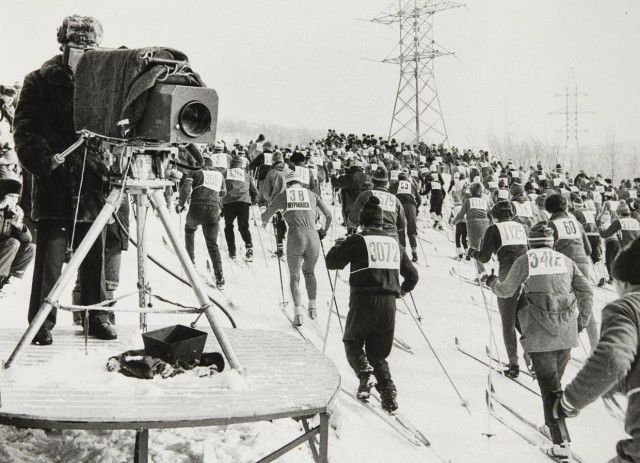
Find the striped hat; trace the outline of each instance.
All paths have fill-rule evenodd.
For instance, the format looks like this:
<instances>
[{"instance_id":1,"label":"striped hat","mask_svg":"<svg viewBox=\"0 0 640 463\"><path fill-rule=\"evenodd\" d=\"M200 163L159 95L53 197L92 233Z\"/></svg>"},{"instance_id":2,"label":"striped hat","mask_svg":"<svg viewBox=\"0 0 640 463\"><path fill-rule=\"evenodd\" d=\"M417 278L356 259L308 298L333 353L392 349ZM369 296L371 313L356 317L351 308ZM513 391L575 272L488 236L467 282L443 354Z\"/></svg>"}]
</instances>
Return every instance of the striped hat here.
<instances>
[{"instance_id":1,"label":"striped hat","mask_svg":"<svg viewBox=\"0 0 640 463\"><path fill-rule=\"evenodd\" d=\"M553 230L547 224L547 222L541 221L532 227L529 233L529 237L528 241L531 248L548 247L553 247L554 243L554 234Z\"/></svg>"}]
</instances>

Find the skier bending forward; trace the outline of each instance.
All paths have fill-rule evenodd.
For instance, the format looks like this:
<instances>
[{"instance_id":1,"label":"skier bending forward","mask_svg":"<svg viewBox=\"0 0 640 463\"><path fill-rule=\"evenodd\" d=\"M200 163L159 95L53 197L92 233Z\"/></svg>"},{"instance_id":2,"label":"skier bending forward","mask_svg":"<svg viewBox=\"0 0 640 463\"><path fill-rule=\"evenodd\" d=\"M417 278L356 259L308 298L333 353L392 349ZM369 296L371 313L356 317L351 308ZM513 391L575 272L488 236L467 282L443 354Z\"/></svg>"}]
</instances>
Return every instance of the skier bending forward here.
<instances>
[{"instance_id":1,"label":"skier bending forward","mask_svg":"<svg viewBox=\"0 0 640 463\"><path fill-rule=\"evenodd\" d=\"M396 298L412 290L418 282L418 273L409 258L399 245L396 237L389 236L382 228L383 222L383 214L378 197L371 196L363 206L359 215L359 223L363 228L363 232L338 240L326 257L327 269L341 269L350 263L350 296L349 309L343 338L347 359L360 381L357 397L361 399L368 399L370 388L369 377L373 373L376 379L376 388L380 394L383 409L391 413L398 408L396 400L397 393L386 359L390 354L394 337ZM399 275L403 275L404 281L400 286Z\"/></svg>"}]
</instances>

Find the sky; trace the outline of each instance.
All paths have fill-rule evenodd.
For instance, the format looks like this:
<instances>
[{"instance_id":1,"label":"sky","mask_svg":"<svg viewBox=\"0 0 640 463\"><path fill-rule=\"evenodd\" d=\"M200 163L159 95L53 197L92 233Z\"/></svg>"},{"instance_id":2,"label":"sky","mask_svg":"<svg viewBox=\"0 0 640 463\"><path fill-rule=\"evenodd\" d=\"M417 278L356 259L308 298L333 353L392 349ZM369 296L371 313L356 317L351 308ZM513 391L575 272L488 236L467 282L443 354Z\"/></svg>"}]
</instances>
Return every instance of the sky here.
<instances>
[{"instance_id":1,"label":"sky","mask_svg":"<svg viewBox=\"0 0 640 463\"><path fill-rule=\"evenodd\" d=\"M207 85L216 89L220 97L219 118L325 130L331 127L341 132L388 134L398 84L399 66L375 61L388 57L398 43L398 28L367 21L389 8L390 0L225 0L192 0L181 2L162 0L55 0L0 0L3 25L1 83L12 83L38 67L57 52L56 29L67 14L95 15L104 25L103 47L169 46L184 51ZM581 145L597 144L613 133L619 142L640 140L637 130L640 120L640 56L635 49L640 42L640 2L633 0L599 1L594 0L469 0L466 5L434 15L434 40L456 55L441 57L435 61L435 77L450 142L456 146L482 148L489 136L508 133L547 141L564 140L565 116L548 114L564 110L564 93L572 67L580 94L579 107L587 112L579 115Z\"/></svg>"}]
</instances>

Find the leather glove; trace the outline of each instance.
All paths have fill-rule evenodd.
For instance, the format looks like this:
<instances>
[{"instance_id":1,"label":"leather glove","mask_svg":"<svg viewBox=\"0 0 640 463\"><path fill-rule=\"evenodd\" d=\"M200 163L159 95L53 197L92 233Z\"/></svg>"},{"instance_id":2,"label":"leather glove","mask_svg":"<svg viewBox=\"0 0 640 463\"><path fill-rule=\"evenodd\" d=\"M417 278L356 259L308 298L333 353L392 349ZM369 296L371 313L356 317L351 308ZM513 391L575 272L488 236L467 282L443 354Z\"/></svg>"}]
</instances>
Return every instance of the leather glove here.
<instances>
[{"instance_id":1,"label":"leather glove","mask_svg":"<svg viewBox=\"0 0 640 463\"><path fill-rule=\"evenodd\" d=\"M488 276L485 282L486 285L491 288L499 281L498 276L494 275L496 274L492 274Z\"/></svg>"},{"instance_id":2,"label":"leather glove","mask_svg":"<svg viewBox=\"0 0 640 463\"><path fill-rule=\"evenodd\" d=\"M474 259L476 258L477 252L475 249L471 248L470 247L467 251L467 256Z\"/></svg>"},{"instance_id":3,"label":"leather glove","mask_svg":"<svg viewBox=\"0 0 640 463\"><path fill-rule=\"evenodd\" d=\"M551 409L553 418L557 420L559 419L570 418L577 416L580 412L575 408L564 398L564 394L562 390L558 390L553 392L549 394L545 400L547 406Z\"/></svg>"},{"instance_id":4,"label":"leather glove","mask_svg":"<svg viewBox=\"0 0 640 463\"><path fill-rule=\"evenodd\" d=\"M326 237L326 232L325 230L321 228L322 229L318 229L318 233L320 240L324 239L325 235Z\"/></svg>"},{"instance_id":5,"label":"leather glove","mask_svg":"<svg viewBox=\"0 0 640 463\"><path fill-rule=\"evenodd\" d=\"M175 207L176 213L180 214L181 213L185 210L185 206L183 205L176 205Z\"/></svg>"}]
</instances>

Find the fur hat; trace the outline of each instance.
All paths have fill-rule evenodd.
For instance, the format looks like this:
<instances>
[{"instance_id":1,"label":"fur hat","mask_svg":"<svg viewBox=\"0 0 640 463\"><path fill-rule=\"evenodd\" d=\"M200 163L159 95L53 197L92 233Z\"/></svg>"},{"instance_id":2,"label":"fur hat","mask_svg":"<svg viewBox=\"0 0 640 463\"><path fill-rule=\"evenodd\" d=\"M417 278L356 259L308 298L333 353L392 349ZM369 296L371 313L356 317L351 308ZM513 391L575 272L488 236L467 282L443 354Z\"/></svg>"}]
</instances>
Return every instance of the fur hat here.
<instances>
[{"instance_id":1,"label":"fur hat","mask_svg":"<svg viewBox=\"0 0 640 463\"><path fill-rule=\"evenodd\" d=\"M302 163L304 163L306 158L304 154L299 151L293 152L290 157L290 161L295 164Z\"/></svg>"},{"instance_id":2,"label":"fur hat","mask_svg":"<svg viewBox=\"0 0 640 463\"><path fill-rule=\"evenodd\" d=\"M563 196L559 194L550 194L546 199L544 204L545 210L551 214L559 212L566 212L568 206L567 199Z\"/></svg>"},{"instance_id":3,"label":"fur hat","mask_svg":"<svg viewBox=\"0 0 640 463\"><path fill-rule=\"evenodd\" d=\"M386 170L382 167L378 167L378 169L373 173L372 177L372 181L374 186L386 186L388 183L388 175Z\"/></svg>"},{"instance_id":4,"label":"fur hat","mask_svg":"<svg viewBox=\"0 0 640 463\"><path fill-rule=\"evenodd\" d=\"M371 195L368 200L363 206L359 214L359 223L364 226L372 226L382 227L383 223L383 214L382 210L380 206L380 201L378 197Z\"/></svg>"},{"instance_id":5,"label":"fur hat","mask_svg":"<svg viewBox=\"0 0 640 463\"><path fill-rule=\"evenodd\" d=\"M20 181L16 179L6 178L2 178L4 179L0 179L0 200L2 200L6 195L11 194L20 194L22 189L22 185Z\"/></svg>"},{"instance_id":6,"label":"fur hat","mask_svg":"<svg viewBox=\"0 0 640 463\"><path fill-rule=\"evenodd\" d=\"M57 40L60 44L64 45L70 42L85 46L99 46L102 40L103 32L101 23L93 17L76 15L66 16L62 24L57 30Z\"/></svg>"},{"instance_id":7,"label":"fur hat","mask_svg":"<svg viewBox=\"0 0 640 463\"><path fill-rule=\"evenodd\" d=\"M612 275L615 279L628 283L635 284L640 284L640 238L638 238L629 245L623 248L618 254L613 264Z\"/></svg>"},{"instance_id":8,"label":"fur hat","mask_svg":"<svg viewBox=\"0 0 640 463\"><path fill-rule=\"evenodd\" d=\"M522 184L518 183L514 183L510 186L509 190L510 196L513 197L524 195L524 188Z\"/></svg>"},{"instance_id":9,"label":"fur hat","mask_svg":"<svg viewBox=\"0 0 640 463\"><path fill-rule=\"evenodd\" d=\"M501 221L510 220L514 218L516 214L515 207L511 201L507 200L498 200L491 209L491 214L496 220Z\"/></svg>"},{"instance_id":10,"label":"fur hat","mask_svg":"<svg viewBox=\"0 0 640 463\"><path fill-rule=\"evenodd\" d=\"M273 150L273 146L271 142L269 141L265 141L262 146L263 151L271 151Z\"/></svg>"},{"instance_id":11,"label":"fur hat","mask_svg":"<svg viewBox=\"0 0 640 463\"><path fill-rule=\"evenodd\" d=\"M484 190L483 186L481 183L475 182L470 185L469 190L471 196L474 197L481 197Z\"/></svg>"},{"instance_id":12,"label":"fur hat","mask_svg":"<svg viewBox=\"0 0 640 463\"><path fill-rule=\"evenodd\" d=\"M539 222L530 229L529 236L529 244L531 248L546 247L553 247L554 243L554 236L553 230L548 226L546 222L542 221L543 222Z\"/></svg>"},{"instance_id":13,"label":"fur hat","mask_svg":"<svg viewBox=\"0 0 640 463\"><path fill-rule=\"evenodd\" d=\"M630 215L631 211L629 207L626 202L620 202L615 212L619 215Z\"/></svg>"}]
</instances>

